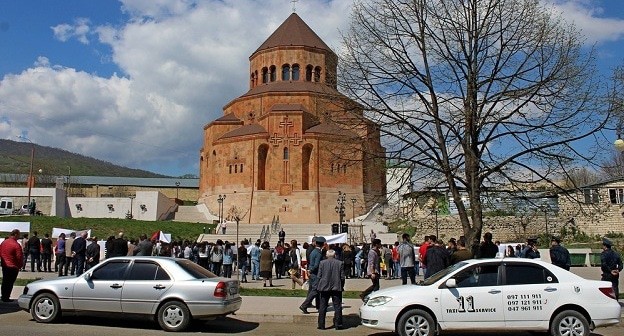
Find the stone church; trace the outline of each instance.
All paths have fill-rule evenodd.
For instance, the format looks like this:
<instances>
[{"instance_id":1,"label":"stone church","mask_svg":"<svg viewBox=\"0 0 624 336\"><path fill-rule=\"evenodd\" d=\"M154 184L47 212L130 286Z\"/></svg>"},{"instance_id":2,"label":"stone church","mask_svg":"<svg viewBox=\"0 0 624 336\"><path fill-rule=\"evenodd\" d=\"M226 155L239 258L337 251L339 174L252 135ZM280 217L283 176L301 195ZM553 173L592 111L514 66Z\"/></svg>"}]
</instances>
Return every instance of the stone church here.
<instances>
[{"instance_id":1,"label":"stone church","mask_svg":"<svg viewBox=\"0 0 624 336\"><path fill-rule=\"evenodd\" d=\"M337 91L337 56L297 14L293 13L277 29L250 57L249 90L223 107L223 116L204 126L203 147L200 151L199 203L204 203L214 215L219 211L218 197L224 194L223 212L226 218L234 206L243 216L241 223L268 224L278 217L280 223L299 224L318 224L338 222L337 203L339 193L346 194L344 205L345 221L366 213L377 203L385 202L385 150L382 146L377 125L366 119L360 106Z\"/></svg>"}]
</instances>

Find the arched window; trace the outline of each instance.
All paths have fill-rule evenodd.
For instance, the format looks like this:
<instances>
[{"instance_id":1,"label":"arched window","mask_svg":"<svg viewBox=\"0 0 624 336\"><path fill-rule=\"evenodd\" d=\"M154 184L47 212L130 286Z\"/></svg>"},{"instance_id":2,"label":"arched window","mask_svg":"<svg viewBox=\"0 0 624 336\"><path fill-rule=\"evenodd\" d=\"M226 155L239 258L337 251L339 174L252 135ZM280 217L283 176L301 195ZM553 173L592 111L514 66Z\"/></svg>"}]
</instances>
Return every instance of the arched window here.
<instances>
[{"instance_id":1,"label":"arched window","mask_svg":"<svg viewBox=\"0 0 624 336\"><path fill-rule=\"evenodd\" d=\"M289 81L290 79L290 65L288 64L284 64L282 67L282 81Z\"/></svg>"},{"instance_id":2,"label":"arched window","mask_svg":"<svg viewBox=\"0 0 624 336\"><path fill-rule=\"evenodd\" d=\"M311 144L304 144L302 152L302 190L309 190L311 184L310 177L312 176L311 172L310 161L312 155L313 147Z\"/></svg>"},{"instance_id":3,"label":"arched window","mask_svg":"<svg viewBox=\"0 0 624 336\"><path fill-rule=\"evenodd\" d=\"M305 81L312 81L313 66L311 65L307 65L306 68L306 74Z\"/></svg>"},{"instance_id":4,"label":"arched window","mask_svg":"<svg viewBox=\"0 0 624 336\"><path fill-rule=\"evenodd\" d=\"M255 86L255 82L256 78L255 79L255 75L252 71L252 73L250 77L250 86L253 87Z\"/></svg>"},{"instance_id":5,"label":"arched window","mask_svg":"<svg viewBox=\"0 0 624 336\"><path fill-rule=\"evenodd\" d=\"M256 69L254 72L254 87L257 86L258 82L258 72Z\"/></svg>"},{"instance_id":6,"label":"arched window","mask_svg":"<svg viewBox=\"0 0 624 336\"><path fill-rule=\"evenodd\" d=\"M284 147L283 152L283 159L285 160L289 160L289 151L288 147Z\"/></svg>"},{"instance_id":7,"label":"arched window","mask_svg":"<svg viewBox=\"0 0 624 336\"><path fill-rule=\"evenodd\" d=\"M269 68L266 67L262 68L262 83L264 84L268 83L269 79L268 69Z\"/></svg>"},{"instance_id":8,"label":"arched window","mask_svg":"<svg viewBox=\"0 0 624 336\"><path fill-rule=\"evenodd\" d=\"M266 185L265 184L266 170L268 150L269 148L267 144L263 144L258 147L257 155L258 159L257 187L257 190L265 190Z\"/></svg>"},{"instance_id":9,"label":"arched window","mask_svg":"<svg viewBox=\"0 0 624 336\"><path fill-rule=\"evenodd\" d=\"M300 77L300 68L298 64L294 64L292 67L292 80L294 81L298 81Z\"/></svg>"},{"instance_id":10,"label":"arched window","mask_svg":"<svg viewBox=\"0 0 624 336\"><path fill-rule=\"evenodd\" d=\"M314 68L314 80L315 82L319 82L321 77L321 67L318 66Z\"/></svg>"},{"instance_id":11,"label":"arched window","mask_svg":"<svg viewBox=\"0 0 624 336\"><path fill-rule=\"evenodd\" d=\"M270 82L274 82L276 79L276 68L273 64L269 69L270 77Z\"/></svg>"}]
</instances>

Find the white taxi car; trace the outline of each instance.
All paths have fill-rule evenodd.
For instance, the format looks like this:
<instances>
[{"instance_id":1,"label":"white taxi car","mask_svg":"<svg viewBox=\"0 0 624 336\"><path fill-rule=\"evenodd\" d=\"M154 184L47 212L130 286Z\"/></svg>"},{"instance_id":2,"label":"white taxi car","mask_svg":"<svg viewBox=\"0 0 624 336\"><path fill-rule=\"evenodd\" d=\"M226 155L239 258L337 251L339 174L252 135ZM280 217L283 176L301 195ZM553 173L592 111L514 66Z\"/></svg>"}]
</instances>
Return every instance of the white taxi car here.
<instances>
[{"instance_id":1,"label":"white taxi car","mask_svg":"<svg viewBox=\"0 0 624 336\"><path fill-rule=\"evenodd\" d=\"M621 310L610 282L587 280L551 264L536 260L514 258L469 260L461 262L435 274L419 285L396 286L371 293L360 310L361 323L366 327L397 332L401 335L413 335L426 336L449 330L530 331L548 331L554 336L587 336L595 328L619 323Z\"/></svg>"}]
</instances>

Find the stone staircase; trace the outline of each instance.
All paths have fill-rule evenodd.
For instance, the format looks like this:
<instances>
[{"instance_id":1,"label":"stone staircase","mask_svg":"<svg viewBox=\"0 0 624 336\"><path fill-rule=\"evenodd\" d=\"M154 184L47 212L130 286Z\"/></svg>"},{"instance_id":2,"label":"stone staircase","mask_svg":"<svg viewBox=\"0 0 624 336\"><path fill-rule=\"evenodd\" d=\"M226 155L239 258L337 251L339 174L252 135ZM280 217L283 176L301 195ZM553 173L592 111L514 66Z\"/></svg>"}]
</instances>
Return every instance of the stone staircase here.
<instances>
[{"instance_id":1,"label":"stone staircase","mask_svg":"<svg viewBox=\"0 0 624 336\"><path fill-rule=\"evenodd\" d=\"M321 236L331 235L331 224L279 224L287 234L285 238L287 242L294 239L300 244L309 240L309 237L314 235ZM216 233L208 233L200 235L197 240L198 242L203 241L213 242L219 239L224 241L235 242L237 237L236 226L236 222L228 222L226 230L226 234L222 234L221 229ZM253 243L259 238L264 226L270 228L272 225L257 224L239 223L238 242L246 238ZM269 241L272 247L278 243L278 230L270 233Z\"/></svg>"},{"instance_id":2,"label":"stone staircase","mask_svg":"<svg viewBox=\"0 0 624 336\"><path fill-rule=\"evenodd\" d=\"M187 222L194 223L213 223L214 219L210 218L206 218L208 217L196 207L198 206L191 205L193 206L179 206L175 214L173 221Z\"/></svg>"}]
</instances>

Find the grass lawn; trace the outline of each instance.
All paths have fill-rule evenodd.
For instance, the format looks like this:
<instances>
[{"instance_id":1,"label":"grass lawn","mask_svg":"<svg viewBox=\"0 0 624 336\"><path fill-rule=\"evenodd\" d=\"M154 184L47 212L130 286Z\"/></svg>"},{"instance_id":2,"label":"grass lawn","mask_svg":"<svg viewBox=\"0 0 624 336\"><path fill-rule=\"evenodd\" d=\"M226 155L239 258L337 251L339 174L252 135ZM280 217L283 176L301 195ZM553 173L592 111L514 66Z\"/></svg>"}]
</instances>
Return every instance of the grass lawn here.
<instances>
[{"instance_id":1,"label":"grass lawn","mask_svg":"<svg viewBox=\"0 0 624 336\"><path fill-rule=\"evenodd\" d=\"M144 233L148 235L160 230L171 234L173 240L186 240L195 241L200 234L204 233L204 229L210 229L214 232L216 224L194 223L166 221L142 221L130 219L94 218L64 218L49 216L2 216L1 220L5 222L31 222L31 232L37 231L40 238L46 233L51 233L53 228L60 228L77 230L92 229L92 235L104 240L111 235L115 236L118 232L123 231L126 237L133 239L137 238Z\"/></svg>"}]
</instances>

